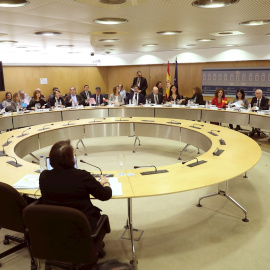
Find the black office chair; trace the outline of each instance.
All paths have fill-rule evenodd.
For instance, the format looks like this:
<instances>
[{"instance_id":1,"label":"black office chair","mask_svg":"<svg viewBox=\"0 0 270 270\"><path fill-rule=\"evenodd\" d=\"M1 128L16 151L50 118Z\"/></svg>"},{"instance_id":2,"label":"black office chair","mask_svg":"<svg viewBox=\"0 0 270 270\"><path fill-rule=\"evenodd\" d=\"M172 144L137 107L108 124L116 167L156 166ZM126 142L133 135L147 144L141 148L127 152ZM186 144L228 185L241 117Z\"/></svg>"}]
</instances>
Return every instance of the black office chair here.
<instances>
[{"instance_id":1,"label":"black office chair","mask_svg":"<svg viewBox=\"0 0 270 270\"><path fill-rule=\"evenodd\" d=\"M27 247L30 255L31 261L31 269L36 269L35 262L30 250L29 245L29 238L27 234L23 220L22 214L24 209L27 205L25 201L19 193L14 188L7 184L0 182L0 228L3 228L25 234L23 238L21 238L9 235L5 235L3 243L4 245L8 245L10 241L14 241L20 243L12 248L0 254L0 259L1 259L23 248Z\"/></svg>"},{"instance_id":2,"label":"black office chair","mask_svg":"<svg viewBox=\"0 0 270 270\"><path fill-rule=\"evenodd\" d=\"M106 234L110 232L110 228L108 216L102 215L98 222L96 230L92 232L89 222L84 213L76 209L62 206L42 205L28 206L24 211L24 220L29 232L30 242L31 247L34 257L45 260L45 269L48 270L53 266L59 267L63 269L91 269L95 265L99 258L98 254L103 244L103 239Z\"/></svg>"}]
</instances>

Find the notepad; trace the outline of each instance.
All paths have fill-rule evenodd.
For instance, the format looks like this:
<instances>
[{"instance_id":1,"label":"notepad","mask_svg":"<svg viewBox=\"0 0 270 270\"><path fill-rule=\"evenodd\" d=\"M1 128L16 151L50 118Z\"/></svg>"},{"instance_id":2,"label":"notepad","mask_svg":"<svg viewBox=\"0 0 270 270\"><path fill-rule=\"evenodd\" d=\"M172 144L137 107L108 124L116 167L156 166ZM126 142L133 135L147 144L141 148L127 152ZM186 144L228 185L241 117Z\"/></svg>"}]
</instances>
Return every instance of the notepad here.
<instances>
[{"instance_id":1,"label":"notepad","mask_svg":"<svg viewBox=\"0 0 270 270\"><path fill-rule=\"evenodd\" d=\"M27 174L13 185L14 188L17 189L38 189L39 187L39 174Z\"/></svg>"},{"instance_id":2,"label":"notepad","mask_svg":"<svg viewBox=\"0 0 270 270\"><path fill-rule=\"evenodd\" d=\"M118 177L110 177L108 178L107 178L110 183L112 191L112 196L121 196L123 195L122 188L122 184L118 182Z\"/></svg>"}]
</instances>

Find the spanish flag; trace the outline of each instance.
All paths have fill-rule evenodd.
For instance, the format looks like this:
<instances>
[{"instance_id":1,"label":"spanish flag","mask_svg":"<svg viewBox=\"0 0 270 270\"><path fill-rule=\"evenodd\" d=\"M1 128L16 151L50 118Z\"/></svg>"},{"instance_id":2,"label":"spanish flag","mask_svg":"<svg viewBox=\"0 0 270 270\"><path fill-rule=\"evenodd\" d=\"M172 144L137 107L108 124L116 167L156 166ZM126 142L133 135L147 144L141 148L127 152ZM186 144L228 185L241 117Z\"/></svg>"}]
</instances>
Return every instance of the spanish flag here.
<instances>
[{"instance_id":1,"label":"spanish flag","mask_svg":"<svg viewBox=\"0 0 270 270\"><path fill-rule=\"evenodd\" d=\"M166 87L165 99L166 101L167 97L169 97L170 88L171 84L171 79L170 75L169 60L168 63L167 68L167 72Z\"/></svg>"}]
</instances>

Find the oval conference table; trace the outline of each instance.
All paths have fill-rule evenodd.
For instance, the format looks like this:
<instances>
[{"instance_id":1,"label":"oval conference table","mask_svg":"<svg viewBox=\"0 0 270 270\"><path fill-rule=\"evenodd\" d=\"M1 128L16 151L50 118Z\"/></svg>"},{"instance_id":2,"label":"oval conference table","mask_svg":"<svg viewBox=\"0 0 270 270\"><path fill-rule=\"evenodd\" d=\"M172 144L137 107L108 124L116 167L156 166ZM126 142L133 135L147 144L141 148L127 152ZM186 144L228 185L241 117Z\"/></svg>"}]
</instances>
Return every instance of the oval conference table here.
<instances>
[{"instance_id":1,"label":"oval conference table","mask_svg":"<svg viewBox=\"0 0 270 270\"><path fill-rule=\"evenodd\" d=\"M211 117L212 111L217 115L215 119L209 121L218 121L219 113L225 113L225 118L228 113L234 115L233 119L237 118L239 113L223 111L224 112L199 109L167 108L136 108L106 108L63 110L48 112L37 112L19 115L3 116L0 121L12 118L12 128L25 127L1 134L0 139L4 152L2 156L0 181L12 185L27 174L35 174L40 166L23 160L25 156L37 150L51 145L60 140L82 140L88 138L116 136L134 136L135 140L142 136L168 139L186 143L201 149L205 152L197 158L183 164L176 159L176 163L165 167L158 167L155 173L152 168L143 168L131 170L126 170L124 176L117 176L122 186L123 195L113 198L128 198L128 219L132 249L132 264L137 265L137 260L134 246L132 212L132 198L170 194L204 187L225 182L227 186L225 190L218 189L217 193L201 197L197 206L201 206L200 200L204 198L219 195L225 196L240 208L245 214L243 221L247 221L247 211L227 193L228 181L229 180L248 171L260 160L261 150L257 143L248 137L238 132L219 126L182 119L176 120L182 118L191 118L191 120L206 120L205 112ZM18 190L23 194L40 196L39 190ZM241 122L250 121L252 113L244 113L240 116ZM222 168L223 174L212 174L214 168ZM5 162L18 163L23 166L15 167ZM120 171L108 171L116 176ZM230 123L236 123L230 117ZM261 117L270 118L267 116L257 115ZM163 170L167 172L158 173Z\"/></svg>"}]
</instances>

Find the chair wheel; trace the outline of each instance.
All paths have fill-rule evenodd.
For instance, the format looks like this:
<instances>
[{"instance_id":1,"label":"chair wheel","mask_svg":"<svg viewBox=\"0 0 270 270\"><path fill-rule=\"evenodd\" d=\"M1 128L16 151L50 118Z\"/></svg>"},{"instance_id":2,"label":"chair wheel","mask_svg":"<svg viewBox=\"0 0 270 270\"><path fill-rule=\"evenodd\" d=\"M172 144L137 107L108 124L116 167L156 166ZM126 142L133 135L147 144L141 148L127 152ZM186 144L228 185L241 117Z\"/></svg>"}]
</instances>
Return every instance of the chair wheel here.
<instances>
[{"instance_id":1,"label":"chair wheel","mask_svg":"<svg viewBox=\"0 0 270 270\"><path fill-rule=\"evenodd\" d=\"M7 239L4 239L3 244L5 245L7 245L11 242Z\"/></svg>"}]
</instances>

